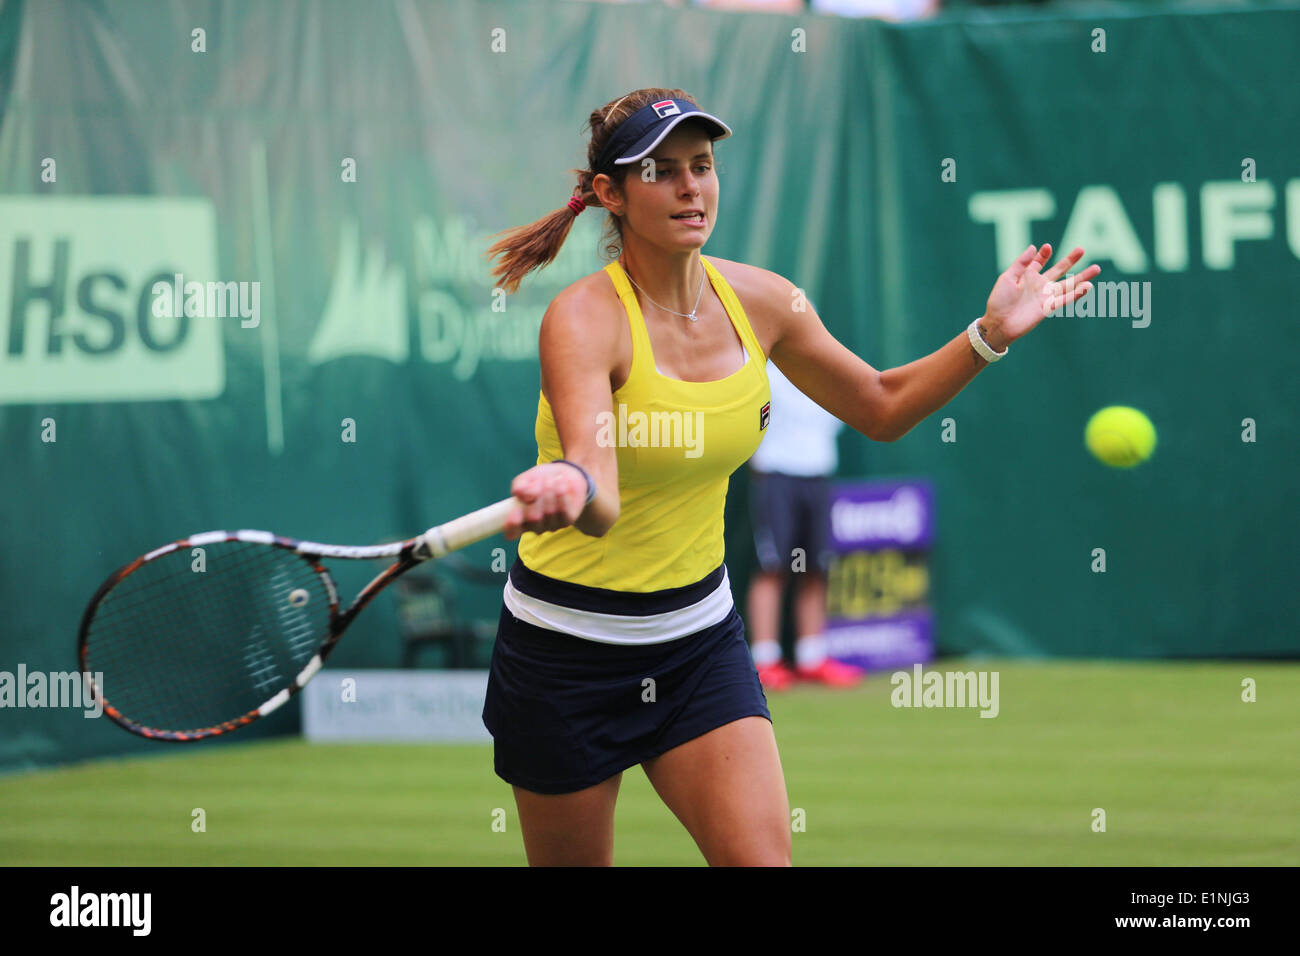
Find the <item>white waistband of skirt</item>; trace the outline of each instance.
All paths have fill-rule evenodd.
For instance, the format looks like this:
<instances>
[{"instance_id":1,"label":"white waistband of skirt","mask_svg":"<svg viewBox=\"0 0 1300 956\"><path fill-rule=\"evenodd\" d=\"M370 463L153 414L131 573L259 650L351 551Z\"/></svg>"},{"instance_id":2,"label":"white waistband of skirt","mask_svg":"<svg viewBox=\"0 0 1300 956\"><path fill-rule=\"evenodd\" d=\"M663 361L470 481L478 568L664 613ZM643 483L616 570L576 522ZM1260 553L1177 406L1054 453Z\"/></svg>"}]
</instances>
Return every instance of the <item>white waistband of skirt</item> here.
<instances>
[{"instance_id":1,"label":"white waistband of skirt","mask_svg":"<svg viewBox=\"0 0 1300 956\"><path fill-rule=\"evenodd\" d=\"M601 643L631 645L655 644L671 641L715 625L727 618L735 604L725 569L724 578L716 589L697 603L674 611L644 616L630 616L586 611L549 603L521 592L507 579L503 596L505 605L517 619L533 625Z\"/></svg>"}]
</instances>

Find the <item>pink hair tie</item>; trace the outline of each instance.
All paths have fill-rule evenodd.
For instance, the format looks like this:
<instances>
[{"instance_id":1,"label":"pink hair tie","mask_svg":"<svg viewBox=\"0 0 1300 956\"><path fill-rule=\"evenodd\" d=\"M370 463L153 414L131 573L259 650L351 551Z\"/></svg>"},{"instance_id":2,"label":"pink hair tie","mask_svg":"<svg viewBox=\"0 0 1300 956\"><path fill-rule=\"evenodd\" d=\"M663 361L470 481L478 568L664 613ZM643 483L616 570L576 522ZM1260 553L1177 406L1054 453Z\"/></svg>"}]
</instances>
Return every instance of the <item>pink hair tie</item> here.
<instances>
[{"instance_id":1,"label":"pink hair tie","mask_svg":"<svg viewBox=\"0 0 1300 956\"><path fill-rule=\"evenodd\" d=\"M574 212L575 216L579 215L585 208L585 204L576 194L569 199L567 204L570 209Z\"/></svg>"}]
</instances>

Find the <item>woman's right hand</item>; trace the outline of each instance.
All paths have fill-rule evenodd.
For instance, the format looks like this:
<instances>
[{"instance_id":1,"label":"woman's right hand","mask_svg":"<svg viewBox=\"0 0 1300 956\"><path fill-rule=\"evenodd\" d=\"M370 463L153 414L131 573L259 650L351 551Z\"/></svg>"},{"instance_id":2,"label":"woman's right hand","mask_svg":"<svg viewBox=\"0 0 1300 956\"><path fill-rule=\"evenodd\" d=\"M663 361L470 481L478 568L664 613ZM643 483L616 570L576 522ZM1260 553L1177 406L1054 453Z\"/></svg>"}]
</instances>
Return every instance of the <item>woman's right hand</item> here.
<instances>
[{"instance_id":1,"label":"woman's right hand","mask_svg":"<svg viewBox=\"0 0 1300 956\"><path fill-rule=\"evenodd\" d=\"M512 511L503 532L507 540L514 540L526 532L539 533L556 530L573 525L586 507L587 484L583 475L576 467L560 462L551 462L532 467L516 476L512 483L511 490L514 497L524 504Z\"/></svg>"}]
</instances>

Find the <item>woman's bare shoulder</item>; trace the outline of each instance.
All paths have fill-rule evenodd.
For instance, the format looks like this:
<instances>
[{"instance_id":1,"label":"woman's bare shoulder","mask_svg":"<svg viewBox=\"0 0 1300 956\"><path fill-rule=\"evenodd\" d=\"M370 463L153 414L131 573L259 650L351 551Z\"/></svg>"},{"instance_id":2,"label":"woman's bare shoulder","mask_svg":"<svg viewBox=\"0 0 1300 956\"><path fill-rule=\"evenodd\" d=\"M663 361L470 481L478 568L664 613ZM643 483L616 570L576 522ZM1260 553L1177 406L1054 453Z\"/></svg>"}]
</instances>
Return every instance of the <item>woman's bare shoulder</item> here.
<instances>
[{"instance_id":1,"label":"woman's bare shoulder","mask_svg":"<svg viewBox=\"0 0 1300 956\"><path fill-rule=\"evenodd\" d=\"M734 288L738 283L748 286L757 283L760 287L765 283L783 283L787 281L778 274L762 268L738 261L724 259L710 255L706 257L710 263L714 265Z\"/></svg>"},{"instance_id":2,"label":"woman's bare shoulder","mask_svg":"<svg viewBox=\"0 0 1300 956\"><path fill-rule=\"evenodd\" d=\"M542 319L539 347L542 351L544 365L548 353L563 354L570 358L579 354L584 357L584 365L593 364L603 370L612 370L618 365L621 353L630 350L622 341L626 336L626 323L616 321L620 307L616 292L607 274L601 271L577 279L555 295Z\"/></svg>"},{"instance_id":3,"label":"woman's bare shoulder","mask_svg":"<svg viewBox=\"0 0 1300 956\"><path fill-rule=\"evenodd\" d=\"M708 260L717 268L739 299L751 326L767 354L771 352L772 345L782 337L782 319L788 314L794 286L788 279L770 270L740 262L708 256Z\"/></svg>"},{"instance_id":4,"label":"woman's bare shoulder","mask_svg":"<svg viewBox=\"0 0 1300 956\"><path fill-rule=\"evenodd\" d=\"M596 319L598 310L618 307L618 298L613 284L608 275L603 269L580 278L568 285L553 298L552 305L566 311L577 310Z\"/></svg>"}]
</instances>

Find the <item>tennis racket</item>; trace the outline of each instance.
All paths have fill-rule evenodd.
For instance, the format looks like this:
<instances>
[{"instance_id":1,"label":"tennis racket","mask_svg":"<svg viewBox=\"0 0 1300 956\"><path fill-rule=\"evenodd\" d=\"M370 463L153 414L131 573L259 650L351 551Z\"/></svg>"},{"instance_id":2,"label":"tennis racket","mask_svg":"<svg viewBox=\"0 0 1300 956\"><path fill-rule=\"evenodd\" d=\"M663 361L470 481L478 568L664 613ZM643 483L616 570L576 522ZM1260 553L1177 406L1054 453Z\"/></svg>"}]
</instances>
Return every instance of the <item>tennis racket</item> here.
<instances>
[{"instance_id":1,"label":"tennis racket","mask_svg":"<svg viewBox=\"0 0 1300 956\"><path fill-rule=\"evenodd\" d=\"M194 741L233 731L275 711L312 679L356 615L388 584L417 564L440 557L502 531L510 513L520 503L511 497L432 528L416 538L381 546L343 546L301 541L254 530L204 532L163 546L120 568L101 585L83 614L77 650L87 689L103 701L104 713L127 731L155 740ZM396 559L340 612L336 584L319 560L325 558L359 560Z\"/></svg>"}]
</instances>

